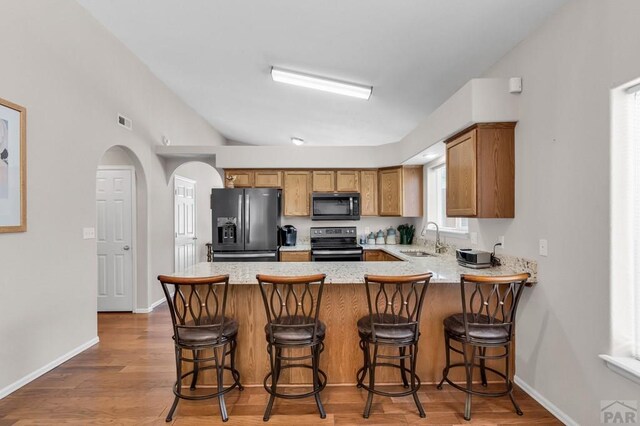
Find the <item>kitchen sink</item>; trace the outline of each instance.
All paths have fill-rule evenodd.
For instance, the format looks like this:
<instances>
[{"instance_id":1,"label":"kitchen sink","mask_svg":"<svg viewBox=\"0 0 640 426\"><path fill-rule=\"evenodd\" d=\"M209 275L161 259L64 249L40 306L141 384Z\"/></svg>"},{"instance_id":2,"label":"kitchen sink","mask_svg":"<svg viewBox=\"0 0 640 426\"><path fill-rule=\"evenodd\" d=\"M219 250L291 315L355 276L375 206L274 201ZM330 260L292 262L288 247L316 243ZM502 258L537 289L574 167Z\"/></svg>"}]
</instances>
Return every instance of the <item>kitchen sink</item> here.
<instances>
[{"instance_id":1,"label":"kitchen sink","mask_svg":"<svg viewBox=\"0 0 640 426\"><path fill-rule=\"evenodd\" d=\"M400 251L400 253L412 257L428 257L435 256L434 254L424 251Z\"/></svg>"}]
</instances>

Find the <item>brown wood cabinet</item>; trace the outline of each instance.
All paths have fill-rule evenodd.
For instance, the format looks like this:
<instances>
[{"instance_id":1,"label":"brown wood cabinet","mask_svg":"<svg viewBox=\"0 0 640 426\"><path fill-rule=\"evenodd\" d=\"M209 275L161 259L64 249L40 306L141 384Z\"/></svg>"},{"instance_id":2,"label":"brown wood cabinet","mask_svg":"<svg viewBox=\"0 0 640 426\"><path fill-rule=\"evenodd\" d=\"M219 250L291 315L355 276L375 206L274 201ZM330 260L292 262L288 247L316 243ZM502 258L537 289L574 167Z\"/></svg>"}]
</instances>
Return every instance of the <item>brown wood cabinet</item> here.
<instances>
[{"instance_id":1,"label":"brown wood cabinet","mask_svg":"<svg viewBox=\"0 0 640 426\"><path fill-rule=\"evenodd\" d=\"M336 172L336 192L360 192L360 173L357 171L352 171L340 170Z\"/></svg>"},{"instance_id":2,"label":"brown wood cabinet","mask_svg":"<svg viewBox=\"0 0 640 426\"><path fill-rule=\"evenodd\" d=\"M250 170L225 170L225 187L230 187L230 182L227 178L233 176L237 177L236 178L233 183L233 187L241 188L250 187L254 187L254 171Z\"/></svg>"},{"instance_id":3,"label":"brown wood cabinet","mask_svg":"<svg viewBox=\"0 0 640 426\"><path fill-rule=\"evenodd\" d=\"M364 250L364 261L402 261L402 259L396 257L382 250L375 249L371 250Z\"/></svg>"},{"instance_id":4,"label":"brown wood cabinet","mask_svg":"<svg viewBox=\"0 0 640 426\"><path fill-rule=\"evenodd\" d=\"M515 167L514 138L515 123L488 123L475 125L446 141L447 192L446 197L447 217L507 218L514 218L514 193Z\"/></svg>"},{"instance_id":5,"label":"brown wood cabinet","mask_svg":"<svg viewBox=\"0 0 640 426\"><path fill-rule=\"evenodd\" d=\"M360 194L361 198L360 203L361 216L378 216L378 172L375 170L364 170L360 172Z\"/></svg>"},{"instance_id":6,"label":"brown wood cabinet","mask_svg":"<svg viewBox=\"0 0 640 426\"><path fill-rule=\"evenodd\" d=\"M260 188L282 188L282 172L277 170L255 170L254 175L254 186Z\"/></svg>"},{"instance_id":7,"label":"brown wood cabinet","mask_svg":"<svg viewBox=\"0 0 640 426\"><path fill-rule=\"evenodd\" d=\"M283 212L284 216L310 216L310 204L311 182L312 176L310 172L306 171L284 171L283 185L284 205Z\"/></svg>"},{"instance_id":8,"label":"brown wood cabinet","mask_svg":"<svg viewBox=\"0 0 640 426\"><path fill-rule=\"evenodd\" d=\"M403 166L397 167L380 169L378 174L379 186L379 212L380 216L391 216L418 217L423 215L423 166Z\"/></svg>"},{"instance_id":9,"label":"brown wood cabinet","mask_svg":"<svg viewBox=\"0 0 640 426\"><path fill-rule=\"evenodd\" d=\"M335 172L323 170L324 171L313 171L313 182L312 184L313 192L335 192Z\"/></svg>"},{"instance_id":10,"label":"brown wood cabinet","mask_svg":"<svg viewBox=\"0 0 640 426\"><path fill-rule=\"evenodd\" d=\"M311 255L310 251L280 251L280 262L307 262L311 261Z\"/></svg>"}]
</instances>

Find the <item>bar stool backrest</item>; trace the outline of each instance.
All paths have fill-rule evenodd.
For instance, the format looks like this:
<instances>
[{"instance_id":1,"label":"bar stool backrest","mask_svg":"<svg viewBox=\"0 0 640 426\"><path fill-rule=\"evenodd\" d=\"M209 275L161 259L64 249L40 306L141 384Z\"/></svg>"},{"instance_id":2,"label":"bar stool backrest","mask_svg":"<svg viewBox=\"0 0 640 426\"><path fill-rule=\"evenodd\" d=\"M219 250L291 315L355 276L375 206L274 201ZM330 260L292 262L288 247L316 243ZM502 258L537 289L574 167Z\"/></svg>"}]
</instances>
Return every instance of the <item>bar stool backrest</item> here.
<instances>
[{"instance_id":1,"label":"bar stool backrest","mask_svg":"<svg viewBox=\"0 0 640 426\"><path fill-rule=\"evenodd\" d=\"M318 317L326 274L320 274L305 276L273 276L257 274L257 278L260 288L270 329L269 336L274 339L274 331L281 327L291 329L313 329L311 336L317 336Z\"/></svg>"},{"instance_id":2,"label":"bar stool backrest","mask_svg":"<svg viewBox=\"0 0 640 426\"><path fill-rule=\"evenodd\" d=\"M170 310L174 331L174 338L179 339L182 331L205 327L212 330L217 337L217 341L222 340L224 327L229 276L225 275L193 278L175 277L161 275L157 277L161 284Z\"/></svg>"},{"instance_id":3,"label":"bar stool backrest","mask_svg":"<svg viewBox=\"0 0 640 426\"><path fill-rule=\"evenodd\" d=\"M419 324L425 296L432 274L427 274L404 276L383 276L365 275L367 298L373 340L376 341L376 328L383 328L390 330L410 327L414 335L413 341L417 341L419 334Z\"/></svg>"},{"instance_id":4,"label":"bar stool backrest","mask_svg":"<svg viewBox=\"0 0 640 426\"><path fill-rule=\"evenodd\" d=\"M465 335L469 341L475 340L470 336L469 328L474 326L478 329L489 327L504 327L508 336L512 336L514 326L517 307L527 280L530 276L529 272L515 275L503 276L479 276L465 274L461 275L461 292L463 312L463 319L465 330ZM466 284L471 284L472 288L471 294L467 297Z\"/></svg>"}]
</instances>

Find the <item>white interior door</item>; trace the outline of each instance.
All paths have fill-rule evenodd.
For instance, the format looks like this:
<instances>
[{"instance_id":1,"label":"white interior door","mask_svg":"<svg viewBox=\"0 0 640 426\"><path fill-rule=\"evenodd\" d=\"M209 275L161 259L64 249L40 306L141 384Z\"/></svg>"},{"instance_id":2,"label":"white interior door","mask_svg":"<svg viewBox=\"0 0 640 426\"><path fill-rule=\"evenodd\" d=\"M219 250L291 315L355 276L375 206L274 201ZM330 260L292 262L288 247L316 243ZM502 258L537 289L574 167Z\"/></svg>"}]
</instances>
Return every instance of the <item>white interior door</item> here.
<instances>
[{"instance_id":1,"label":"white interior door","mask_svg":"<svg viewBox=\"0 0 640 426\"><path fill-rule=\"evenodd\" d=\"M196 217L196 181L179 176L175 176L174 181L174 224L175 246L175 271L178 272L182 271L196 263L197 256Z\"/></svg>"},{"instance_id":2,"label":"white interior door","mask_svg":"<svg viewBox=\"0 0 640 426\"><path fill-rule=\"evenodd\" d=\"M97 173L96 186L97 212L97 242L98 264L98 311L133 311L133 261L132 238L133 204L132 199L133 171L129 169L99 169Z\"/></svg>"}]
</instances>

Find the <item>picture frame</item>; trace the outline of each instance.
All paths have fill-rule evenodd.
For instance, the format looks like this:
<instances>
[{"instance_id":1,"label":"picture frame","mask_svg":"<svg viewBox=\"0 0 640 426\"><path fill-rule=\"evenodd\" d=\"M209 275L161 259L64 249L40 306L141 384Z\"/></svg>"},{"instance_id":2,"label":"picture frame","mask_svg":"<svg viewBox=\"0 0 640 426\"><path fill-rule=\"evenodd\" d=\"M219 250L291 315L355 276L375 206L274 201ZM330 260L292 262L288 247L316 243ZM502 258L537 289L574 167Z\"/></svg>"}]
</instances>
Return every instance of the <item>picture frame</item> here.
<instances>
[{"instance_id":1,"label":"picture frame","mask_svg":"<svg viewBox=\"0 0 640 426\"><path fill-rule=\"evenodd\" d=\"M26 232L27 227L26 218L27 220L26 165L26 108L1 98L0 99L0 233Z\"/></svg>"}]
</instances>

